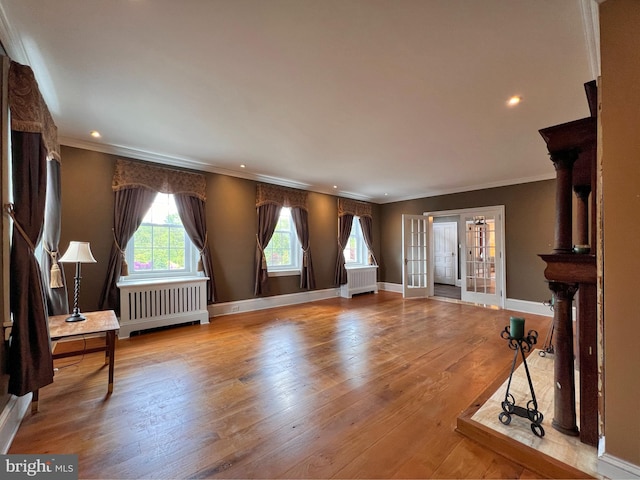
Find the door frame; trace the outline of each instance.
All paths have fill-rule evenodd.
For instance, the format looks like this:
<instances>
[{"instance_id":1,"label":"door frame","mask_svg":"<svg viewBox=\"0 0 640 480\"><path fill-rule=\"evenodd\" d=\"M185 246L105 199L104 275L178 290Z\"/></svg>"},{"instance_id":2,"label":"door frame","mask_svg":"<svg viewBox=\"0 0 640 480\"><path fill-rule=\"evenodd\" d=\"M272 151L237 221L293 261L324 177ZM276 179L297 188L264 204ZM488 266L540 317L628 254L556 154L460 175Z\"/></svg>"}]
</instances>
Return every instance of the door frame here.
<instances>
[{"instance_id":1,"label":"door frame","mask_svg":"<svg viewBox=\"0 0 640 480\"><path fill-rule=\"evenodd\" d=\"M491 206L426 212L422 214L429 217L429 237L433 239L433 233L432 229L434 217L453 216L458 216L458 257L466 248L466 235L461 235L460 228L461 223L465 215L475 215L490 211L498 211L501 218L499 224L499 228L496 228L496 235L500 235L500 246L499 259L496 260L496 264L500 269L500 274L496 279L496 288L500 293L498 296L498 308L505 308L506 292L506 256L505 233L505 209L504 205L495 205ZM428 265L429 296L433 296L434 272L434 247L430 242ZM466 270L466 266L464 261L460 260L460 272L461 282L465 282Z\"/></svg>"}]
</instances>

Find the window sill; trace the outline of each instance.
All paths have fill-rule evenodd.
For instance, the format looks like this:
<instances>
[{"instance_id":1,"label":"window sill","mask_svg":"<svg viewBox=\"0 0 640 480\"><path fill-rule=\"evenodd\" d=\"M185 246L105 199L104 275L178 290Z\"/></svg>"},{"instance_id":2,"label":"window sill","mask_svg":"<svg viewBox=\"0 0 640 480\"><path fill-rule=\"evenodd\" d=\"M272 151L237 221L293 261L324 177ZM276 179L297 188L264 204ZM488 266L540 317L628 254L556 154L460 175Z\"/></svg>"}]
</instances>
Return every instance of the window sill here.
<instances>
[{"instance_id":1,"label":"window sill","mask_svg":"<svg viewBox=\"0 0 640 480\"><path fill-rule=\"evenodd\" d=\"M182 276L162 277L156 277L136 278L126 277L122 279L116 284L118 288L132 286L155 285L163 284L182 283L189 281L200 280L208 280L208 277L192 275L186 275Z\"/></svg>"},{"instance_id":2,"label":"window sill","mask_svg":"<svg viewBox=\"0 0 640 480\"><path fill-rule=\"evenodd\" d=\"M291 276L300 275L301 273L299 269L293 269L291 270L280 270L268 271L268 276L271 277Z\"/></svg>"}]
</instances>

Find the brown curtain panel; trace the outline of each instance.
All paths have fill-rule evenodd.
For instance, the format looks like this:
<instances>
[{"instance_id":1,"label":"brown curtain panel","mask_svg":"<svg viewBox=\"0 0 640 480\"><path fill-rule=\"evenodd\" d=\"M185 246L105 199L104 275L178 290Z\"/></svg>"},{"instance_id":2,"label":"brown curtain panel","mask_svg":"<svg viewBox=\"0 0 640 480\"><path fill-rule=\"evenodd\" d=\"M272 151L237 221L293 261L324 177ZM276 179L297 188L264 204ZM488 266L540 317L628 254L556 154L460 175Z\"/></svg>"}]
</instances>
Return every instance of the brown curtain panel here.
<instances>
[{"instance_id":1,"label":"brown curtain panel","mask_svg":"<svg viewBox=\"0 0 640 480\"><path fill-rule=\"evenodd\" d=\"M59 250L59 245L61 226L61 175L60 162L50 159L47 163L47 185L42 242L43 250L40 265L41 263L43 281L47 303L48 315L59 315L69 313L67 286L63 268L57 264L57 260L62 254ZM53 266L57 272L59 284L51 285L51 270Z\"/></svg>"},{"instance_id":2,"label":"brown curtain panel","mask_svg":"<svg viewBox=\"0 0 640 480\"><path fill-rule=\"evenodd\" d=\"M308 214L307 210L299 207L295 207L290 209L297 235L300 242L303 253L303 258L300 281L300 288L315 289L315 279L310 248Z\"/></svg>"},{"instance_id":3,"label":"brown curtain panel","mask_svg":"<svg viewBox=\"0 0 640 480\"><path fill-rule=\"evenodd\" d=\"M345 266L344 249L345 248L349 238L352 226L354 215L346 213L338 217L338 251L335 270L334 283L335 285L339 286L347 283L347 274Z\"/></svg>"},{"instance_id":4,"label":"brown curtain panel","mask_svg":"<svg viewBox=\"0 0 640 480\"><path fill-rule=\"evenodd\" d=\"M144 188L128 188L115 191L114 214L114 225L113 230L114 240L109 259L106 277L99 303L102 310L113 309L118 315L120 311L120 301L117 283L120 279L124 253L128 243L140 225L146 213L152 204L157 192Z\"/></svg>"},{"instance_id":5,"label":"brown curtain panel","mask_svg":"<svg viewBox=\"0 0 640 480\"><path fill-rule=\"evenodd\" d=\"M207 231L205 213L205 202L199 198L186 194L174 194L177 209L187 234L200 253L200 257L205 275L209 278L207 285L207 303L210 304L214 303L216 295L211 254L207 240Z\"/></svg>"},{"instance_id":6,"label":"brown curtain panel","mask_svg":"<svg viewBox=\"0 0 640 480\"><path fill-rule=\"evenodd\" d=\"M268 244L275 230L279 217L281 206L272 203L268 203L257 207L258 220L256 253L255 254L255 281L254 294L257 296L266 292L268 284L268 276L266 260L264 253L264 249Z\"/></svg>"},{"instance_id":7,"label":"brown curtain panel","mask_svg":"<svg viewBox=\"0 0 640 480\"><path fill-rule=\"evenodd\" d=\"M46 177L47 150L40 133L32 133L12 131L12 171L14 206L12 215L14 219L10 264L10 303L13 321L8 364L9 381L8 392L19 397L53 382L53 362L48 327L48 319L40 269L34 254L34 246L39 242L43 224L46 196Z\"/></svg>"},{"instance_id":8,"label":"brown curtain panel","mask_svg":"<svg viewBox=\"0 0 640 480\"><path fill-rule=\"evenodd\" d=\"M371 217L367 216L361 216L359 220L365 242L369 252L369 263L372 265L378 265L378 264L373 252L373 222Z\"/></svg>"}]
</instances>

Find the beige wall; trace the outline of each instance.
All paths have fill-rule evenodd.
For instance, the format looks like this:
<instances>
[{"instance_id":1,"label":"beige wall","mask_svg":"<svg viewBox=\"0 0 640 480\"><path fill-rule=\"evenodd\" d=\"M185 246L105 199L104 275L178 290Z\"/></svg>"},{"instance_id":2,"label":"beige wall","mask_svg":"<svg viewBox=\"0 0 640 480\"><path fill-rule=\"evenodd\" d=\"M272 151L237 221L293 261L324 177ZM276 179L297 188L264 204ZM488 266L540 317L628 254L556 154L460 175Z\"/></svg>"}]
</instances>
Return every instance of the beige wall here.
<instances>
[{"instance_id":1,"label":"beige wall","mask_svg":"<svg viewBox=\"0 0 640 480\"><path fill-rule=\"evenodd\" d=\"M604 387L605 409L604 422L606 445L606 453L640 467L640 309L637 298L638 273L640 269L640 258L633 250L633 242L640 237L640 139L640 3L636 0L608 0L600 6L601 50L602 67L601 86L602 171L604 239L604 353L605 383Z\"/></svg>"},{"instance_id":2,"label":"beige wall","mask_svg":"<svg viewBox=\"0 0 640 480\"><path fill-rule=\"evenodd\" d=\"M65 250L71 240L89 241L98 264L83 265L80 299L80 309L86 311L97 309L112 243L113 203L111 184L116 156L69 147L62 147L62 220L61 251ZM257 182L205 172L207 188L206 214L208 230L208 239L212 254L218 303L253 298L256 221L255 196ZM309 199L310 245L316 277L316 289L332 288L337 248L337 202L334 196L310 192ZM299 276L270 278L268 296L306 291L299 288ZM71 293L74 273L73 265L64 265ZM379 255L379 233L375 230L374 252ZM374 225L378 224L379 206L373 207Z\"/></svg>"},{"instance_id":3,"label":"beige wall","mask_svg":"<svg viewBox=\"0 0 640 480\"><path fill-rule=\"evenodd\" d=\"M402 263L401 218L402 214L412 214L499 205L505 205L505 239L507 286L506 298L540 302L547 301L551 295L544 278L544 263L537 255L541 253L550 253L553 247L555 208L555 180L551 180L419 199L382 205L380 217L381 229L381 248L380 264L381 276L386 282L402 283ZM550 161L546 157L541 156L540 162Z\"/></svg>"},{"instance_id":4,"label":"beige wall","mask_svg":"<svg viewBox=\"0 0 640 480\"><path fill-rule=\"evenodd\" d=\"M111 188L111 179L113 175L115 158L100 153L62 147L62 155L61 169L62 212L61 233L59 250L64 253L72 240L90 242L91 248L97 263L82 265L79 305L81 311L97 311L99 298L107 269L108 256L113 240L112 228L113 224L113 194ZM69 305L73 306L73 281L76 267L72 264L63 264L69 290Z\"/></svg>"},{"instance_id":5,"label":"beige wall","mask_svg":"<svg viewBox=\"0 0 640 480\"><path fill-rule=\"evenodd\" d=\"M550 252L552 245L555 180L511 186L374 206L374 251L380 265L379 281L401 284L401 241L400 218L403 213L420 214L425 212L493 205L505 205L506 222L507 282L507 297L538 302L548 300L550 294L543 277L544 264L536 254ZM62 147L62 222L61 251L65 250L70 240L89 240L98 263L83 266L80 302L81 311L97 310L112 241L113 196L111 182L116 156L69 147ZM218 302L226 302L253 298L254 260L256 221L254 181L205 172L207 184L207 205L206 210L209 243L212 253ZM318 289L331 288L337 251L337 204L334 196L309 192L311 247ZM296 277L275 277L270 280L270 295L300 292ZM65 271L70 287L74 274L73 265L65 265Z\"/></svg>"}]
</instances>

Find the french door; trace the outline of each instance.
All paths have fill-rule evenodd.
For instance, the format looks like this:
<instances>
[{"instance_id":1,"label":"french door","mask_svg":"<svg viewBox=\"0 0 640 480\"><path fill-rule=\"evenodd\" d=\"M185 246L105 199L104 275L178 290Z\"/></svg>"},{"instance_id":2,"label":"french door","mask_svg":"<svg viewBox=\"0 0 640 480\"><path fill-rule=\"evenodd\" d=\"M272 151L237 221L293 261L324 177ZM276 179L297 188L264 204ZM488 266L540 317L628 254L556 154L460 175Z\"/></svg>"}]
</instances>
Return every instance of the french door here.
<instances>
[{"instance_id":1,"label":"french door","mask_svg":"<svg viewBox=\"0 0 640 480\"><path fill-rule=\"evenodd\" d=\"M428 269L429 247L429 217L422 215L402 215L402 245L403 265L402 269L403 275L403 297L407 298L426 297L433 293L433 282L429 281Z\"/></svg>"},{"instance_id":2,"label":"french door","mask_svg":"<svg viewBox=\"0 0 640 480\"><path fill-rule=\"evenodd\" d=\"M503 226L504 207L497 207L486 210L475 210L462 216L465 226L464 251L464 260L462 264L462 300L470 302L504 307L503 283L504 267L503 242L504 233Z\"/></svg>"}]
</instances>

